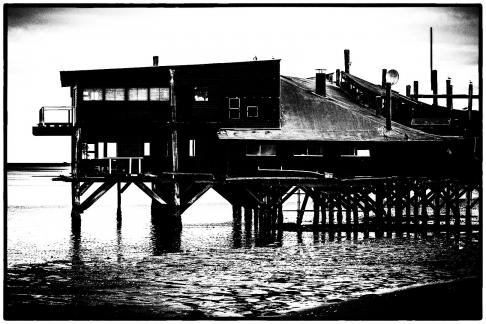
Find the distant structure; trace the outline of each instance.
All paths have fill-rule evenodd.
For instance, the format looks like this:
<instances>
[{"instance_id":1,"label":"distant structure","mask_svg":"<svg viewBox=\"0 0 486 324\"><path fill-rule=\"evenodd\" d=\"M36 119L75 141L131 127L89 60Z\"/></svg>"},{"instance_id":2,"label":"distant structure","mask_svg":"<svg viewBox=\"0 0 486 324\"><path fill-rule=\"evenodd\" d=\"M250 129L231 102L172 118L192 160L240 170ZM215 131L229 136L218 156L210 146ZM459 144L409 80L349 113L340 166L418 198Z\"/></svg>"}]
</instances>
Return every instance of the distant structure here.
<instances>
[{"instance_id":1,"label":"distant structure","mask_svg":"<svg viewBox=\"0 0 486 324\"><path fill-rule=\"evenodd\" d=\"M158 56L150 67L75 71L61 71L61 86L71 88L72 107L41 107L39 124L32 129L35 136L70 136L72 144L72 175L56 179L72 182L73 218L77 217L116 184L118 193L118 215L121 216L121 194L133 183L152 199L152 213L169 228L180 229L180 215L211 187L233 204L235 221L239 221L244 206L245 222L254 222L255 228L273 233L283 227L282 204L297 191L302 190L306 194L297 212L296 228L302 228L302 218L309 197L314 201L314 229L337 229L374 231L424 229L434 226L472 226L472 210L477 202L472 195L479 190L481 160L474 148L479 138L471 125L476 116L469 110L464 121L450 109L434 107L418 102L418 90L406 97L392 91L387 95L384 86L374 85L349 73L349 50L345 50L345 72L326 73L320 68L314 78L305 79L280 75L280 60L264 60L244 62L171 66L158 66ZM66 113L66 120L50 123L48 115L53 111ZM459 211L459 206L467 199L467 211ZM96 183L100 185L88 195L88 190Z\"/></svg>"}]
</instances>

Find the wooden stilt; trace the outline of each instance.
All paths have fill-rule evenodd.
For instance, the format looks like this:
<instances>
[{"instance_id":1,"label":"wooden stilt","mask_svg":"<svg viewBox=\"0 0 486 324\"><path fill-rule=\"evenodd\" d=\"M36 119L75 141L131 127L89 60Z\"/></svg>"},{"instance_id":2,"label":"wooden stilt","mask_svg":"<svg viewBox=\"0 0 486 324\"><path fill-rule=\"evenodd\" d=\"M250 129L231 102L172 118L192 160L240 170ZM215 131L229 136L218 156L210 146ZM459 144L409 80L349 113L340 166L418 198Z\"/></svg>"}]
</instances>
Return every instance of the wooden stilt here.
<instances>
[{"instance_id":1,"label":"wooden stilt","mask_svg":"<svg viewBox=\"0 0 486 324\"><path fill-rule=\"evenodd\" d=\"M251 207L247 206L245 206L244 209L244 217L245 227L245 231L250 232L252 224L252 211Z\"/></svg>"},{"instance_id":2,"label":"wooden stilt","mask_svg":"<svg viewBox=\"0 0 486 324\"><path fill-rule=\"evenodd\" d=\"M313 226L314 230L317 230L319 226L320 207L320 193L318 193L316 192L313 198L314 215L313 220Z\"/></svg>"},{"instance_id":3,"label":"wooden stilt","mask_svg":"<svg viewBox=\"0 0 486 324\"><path fill-rule=\"evenodd\" d=\"M241 226L241 206L239 205L233 204L233 222L234 226L238 226L237 227Z\"/></svg>"},{"instance_id":4,"label":"wooden stilt","mask_svg":"<svg viewBox=\"0 0 486 324\"><path fill-rule=\"evenodd\" d=\"M303 202L298 211L296 223L298 227L301 227L303 218L305 211L308 199L309 199L309 193L306 192Z\"/></svg>"},{"instance_id":5,"label":"wooden stilt","mask_svg":"<svg viewBox=\"0 0 486 324\"><path fill-rule=\"evenodd\" d=\"M327 198L325 194L321 195L321 209L320 207L321 213L321 226L324 230L326 227L326 222L327 204Z\"/></svg>"},{"instance_id":6,"label":"wooden stilt","mask_svg":"<svg viewBox=\"0 0 486 324\"><path fill-rule=\"evenodd\" d=\"M334 230L334 207L335 205L334 194L332 194L328 196L329 200L328 201L328 227L333 230Z\"/></svg>"},{"instance_id":7,"label":"wooden stilt","mask_svg":"<svg viewBox=\"0 0 486 324\"><path fill-rule=\"evenodd\" d=\"M337 202L336 201L337 211L337 224L340 231L342 227L343 214L342 211L342 197L340 193L339 192L336 196Z\"/></svg>"},{"instance_id":8,"label":"wooden stilt","mask_svg":"<svg viewBox=\"0 0 486 324\"><path fill-rule=\"evenodd\" d=\"M71 184L72 194L72 217L76 218L79 217L82 211L80 207L81 201L80 186L80 182L78 181L79 171L79 165L82 157L81 136L81 129L76 125L72 135L71 146L71 160L72 158L71 167L71 171L73 179Z\"/></svg>"},{"instance_id":9,"label":"wooden stilt","mask_svg":"<svg viewBox=\"0 0 486 324\"><path fill-rule=\"evenodd\" d=\"M466 195L465 222L466 230L468 233L471 229L472 221L471 222L472 215L471 211L472 195L473 188L471 186L467 185L466 190Z\"/></svg>"},{"instance_id":10,"label":"wooden stilt","mask_svg":"<svg viewBox=\"0 0 486 324\"><path fill-rule=\"evenodd\" d=\"M440 224L441 216L441 211L440 202L441 190L440 185L436 184L434 189L434 230L438 232Z\"/></svg>"},{"instance_id":11,"label":"wooden stilt","mask_svg":"<svg viewBox=\"0 0 486 324\"><path fill-rule=\"evenodd\" d=\"M117 219L119 219L121 220L122 213L121 206L121 183L119 182L117 182Z\"/></svg>"},{"instance_id":12,"label":"wooden stilt","mask_svg":"<svg viewBox=\"0 0 486 324\"><path fill-rule=\"evenodd\" d=\"M375 235L378 239L379 238L383 236L383 220L384 214L383 193L383 188L380 184L376 186L375 203L376 207L375 220Z\"/></svg>"},{"instance_id":13,"label":"wooden stilt","mask_svg":"<svg viewBox=\"0 0 486 324\"><path fill-rule=\"evenodd\" d=\"M427 231L428 223L428 211L427 209L428 205L427 192L427 188L424 183L423 185L422 183L422 189L421 187L422 195L421 199L422 209L422 215L421 219L422 223L421 222L422 227L422 231L425 232Z\"/></svg>"}]
</instances>

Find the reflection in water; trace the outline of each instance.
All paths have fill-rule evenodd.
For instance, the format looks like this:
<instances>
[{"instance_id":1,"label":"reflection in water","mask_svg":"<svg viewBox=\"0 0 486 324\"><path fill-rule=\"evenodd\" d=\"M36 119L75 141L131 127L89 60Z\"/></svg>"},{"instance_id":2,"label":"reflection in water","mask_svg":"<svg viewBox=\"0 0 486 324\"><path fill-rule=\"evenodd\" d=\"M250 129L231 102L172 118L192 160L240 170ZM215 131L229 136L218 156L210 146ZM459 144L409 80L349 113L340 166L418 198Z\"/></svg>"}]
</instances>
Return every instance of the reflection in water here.
<instances>
[{"instance_id":1,"label":"reflection in water","mask_svg":"<svg viewBox=\"0 0 486 324\"><path fill-rule=\"evenodd\" d=\"M159 256L169 252L181 252L181 229L174 225L170 220L171 215L152 214L152 219L150 235L151 235L151 242L153 254L155 256Z\"/></svg>"},{"instance_id":2,"label":"reflection in water","mask_svg":"<svg viewBox=\"0 0 486 324\"><path fill-rule=\"evenodd\" d=\"M80 251L81 245L81 217L78 216L80 215L72 215L71 220L71 257L73 265L75 264L79 264L81 261Z\"/></svg>"},{"instance_id":3,"label":"reflection in water","mask_svg":"<svg viewBox=\"0 0 486 324\"><path fill-rule=\"evenodd\" d=\"M123 258L122 231L122 222L121 211L119 214L117 211L116 234L116 246L117 262L119 263L121 262Z\"/></svg>"}]
</instances>

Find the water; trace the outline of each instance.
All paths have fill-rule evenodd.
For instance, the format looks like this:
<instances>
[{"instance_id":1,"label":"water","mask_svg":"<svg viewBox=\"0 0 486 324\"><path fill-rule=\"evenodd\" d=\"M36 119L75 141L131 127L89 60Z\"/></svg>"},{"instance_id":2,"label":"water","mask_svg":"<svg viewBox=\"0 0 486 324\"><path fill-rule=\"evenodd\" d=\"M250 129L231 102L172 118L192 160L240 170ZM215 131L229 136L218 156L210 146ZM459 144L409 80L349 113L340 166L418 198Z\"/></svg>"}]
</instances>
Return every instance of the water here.
<instances>
[{"instance_id":1,"label":"water","mask_svg":"<svg viewBox=\"0 0 486 324\"><path fill-rule=\"evenodd\" d=\"M256 245L254 233L233 230L231 206L211 190L184 214L180 244L176 244L174 252L168 253L167 242L152 224L150 213L150 199L133 185L123 193L122 202L123 218L120 224L116 219L116 193L113 189L83 214L80 228L72 227L70 215L70 184L51 181L51 177L70 171L66 168L47 169L8 171L7 260L8 304L71 305L89 306L110 305L132 308L140 308L163 317L184 316L196 312L213 317L247 317L280 315L306 308L349 300L366 294L390 291L398 288L461 278L480 274L480 254L478 244L438 237L394 237L378 239L339 235L285 232L280 243L263 246Z\"/></svg>"}]
</instances>

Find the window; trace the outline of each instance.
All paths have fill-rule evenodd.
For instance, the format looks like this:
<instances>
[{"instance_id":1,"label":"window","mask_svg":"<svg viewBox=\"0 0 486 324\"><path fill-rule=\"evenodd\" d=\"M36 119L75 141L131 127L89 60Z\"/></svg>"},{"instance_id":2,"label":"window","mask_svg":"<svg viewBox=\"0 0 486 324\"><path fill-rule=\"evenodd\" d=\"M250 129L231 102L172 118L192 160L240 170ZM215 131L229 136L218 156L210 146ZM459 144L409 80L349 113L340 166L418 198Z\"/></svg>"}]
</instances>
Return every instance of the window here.
<instances>
[{"instance_id":1,"label":"window","mask_svg":"<svg viewBox=\"0 0 486 324\"><path fill-rule=\"evenodd\" d=\"M83 100L86 101L101 101L103 98L103 93L102 89L99 88L95 89L89 89L89 88L83 90Z\"/></svg>"},{"instance_id":2,"label":"window","mask_svg":"<svg viewBox=\"0 0 486 324\"><path fill-rule=\"evenodd\" d=\"M149 142L145 142L144 145L144 156L150 156L150 144Z\"/></svg>"},{"instance_id":3,"label":"window","mask_svg":"<svg viewBox=\"0 0 486 324\"><path fill-rule=\"evenodd\" d=\"M169 88L150 88L150 101L169 101Z\"/></svg>"},{"instance_id":4,"label":"window","mask_svg":"<svg viewBox=\"0 0 486 324\"><path fill-rule=\"evenodd\" d=\"M107 88L105 94L105 100L110 101L124 101L125 99L125 89L121 88Z\"/></svg>"},{"instance_id":5,"label":"window","mask_svg":"<svg viewBox=\"0 0 486 324\"><path fill-rule=\"evenodd\" d=\"M94 144L88 143L90 144L84 144L83 153L83 158L86 159L95 159L96 155L96 145Z\"/></svg>"},{"instance_id":6,"label":"window","mask_svg":"<svg viewBox=\"0 0 486 324\"><path fill-rule=\"evenodd\" d=\"M116 157L117 155L117 143L107 143L107 157Z\"/></svg>"},{"instance_id":7,"label":"window","mask_svg":"<svg viewBox=\"0 0 486 324\"><path fill-rule=\"evenodd\" d=\"M272 144L247 144L247 148L246 155L249 156L276 156L276 145Z\"/></svg>"},{"instance_id":8,"label":"window","mask_svg":"<svg viewBox=\"0 0 486 324\"><path fill-rule=\"evenodd\" d=\"M147 101L148 99L148 92L146 88L130 88L129 91L129 100L132 101Z\"/></svg>"},{"instance_id":9,"label":"window","mask_svg":"<svg viewBox=\"0 0 486 324\"><path fill-rule=\"evenodd\" d=\"M342 157L370 157L370 151L369 149L365 149L347 148L342 148L341 158Z\"/></svg>"},{"instance_id":10,"label":"window","mask_svg":"<svg viewBox=\"0 0 486 324\"><path fill-rule=\"evenodd\" d=\"M240 100L237 96L236 98L229 98L228 100L229 114L229 118L232 119L239 119L240 117Z\"/></svg>"},{"instance_id":11,"label":"window","mask_svg":"<svg viewBox=\"0 0 486 324\"><path fill-rule=\"evenodd\" d=\"M195 147L196 141L194 139L190 139L189 142L189 157L195 157L196 155L196 150L195 152L196 147L196 145Z\"/></svg>"},{"instance_id":12,"label":"window","mask_svg":"<svg viewBox=\"0 0 486 324\"><path fill-rule=\"evenodd\" d=\"M194 90L194 101L199 102L207 102L208 100L208 88L206 87L195 87Z\"/></svg>"},{"instance_id":13,"label":"window","mask_svg":"<svg viewBox=\"0 0 486 324\"><path fill-rule=\"evenodd\" d=\"M296 156L322 156L323 154L323 150L322 146L315 144L308 144L306 145L299 145L294 148L294 152L293 155Z\"/></svg>"},{"instance_id":14,"label":"window","mask_svg":"<svg viewBox=\"0 0 486 324\"><path fill-rule=\"evenodd\" d=\"M247 106L247 117L251 118L255 118L258 117L258 106Z\"/></svg>"},{"instance_id":15,"label":"window","mask_svg":"<svg viewBox=\"0 0 486 324\"><path fill-rule=\"evenodd\" d=\"M368 149L357 149L356 152L356 156L365 157L370 157L370 150Z\"/></svg>"},{"instance_id":16,"label":"window","mask_svg":"<svg viewBox=\"0 0 486 324\"><path fill-rule=\"evenodd\" d=\"M106 143L102 142L99 142L97 143L98 147L99 156L100 158L105 157L104 148L105 147L104 144Z\"/></svg>"}]
</instances>

